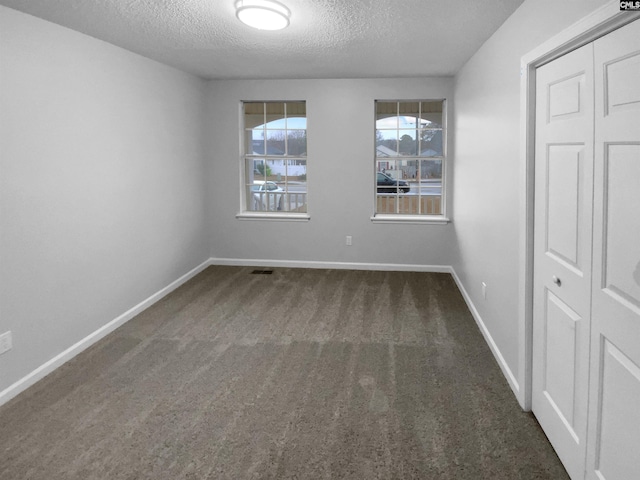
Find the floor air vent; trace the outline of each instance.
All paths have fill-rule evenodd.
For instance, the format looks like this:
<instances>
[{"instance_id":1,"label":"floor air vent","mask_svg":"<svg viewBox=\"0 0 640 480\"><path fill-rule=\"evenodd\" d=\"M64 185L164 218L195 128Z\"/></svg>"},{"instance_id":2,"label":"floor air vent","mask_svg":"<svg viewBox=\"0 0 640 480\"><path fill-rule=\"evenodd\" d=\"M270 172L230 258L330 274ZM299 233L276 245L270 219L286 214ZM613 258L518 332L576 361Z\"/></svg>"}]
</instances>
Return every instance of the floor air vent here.
<instances>
[{"instance_id":1,"label":"floor air vent","mask_svg":"<svg viewBox=\"0 0 640 480\"><path fill-rule=\"evenodd\" d=\"M273 270L271 269L256 269L251 272L251 274L269 275L273 273Z\"/></svg>"}]
</instances>

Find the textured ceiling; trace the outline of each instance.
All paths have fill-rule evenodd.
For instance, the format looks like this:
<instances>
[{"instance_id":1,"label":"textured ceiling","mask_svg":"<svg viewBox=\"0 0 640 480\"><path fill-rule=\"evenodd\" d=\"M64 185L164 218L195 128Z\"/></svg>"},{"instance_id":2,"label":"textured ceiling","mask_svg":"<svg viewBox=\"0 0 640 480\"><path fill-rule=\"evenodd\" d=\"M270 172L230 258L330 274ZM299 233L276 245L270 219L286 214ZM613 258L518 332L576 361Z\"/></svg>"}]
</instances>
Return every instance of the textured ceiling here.
<instances>
[{"instance_id":1,"label":"textured ceiling","mask_svg":"<svg viewBox=\"0 0 640 480\"><path fill-rule=\"evenodd\" d=\"M282 0L292 12L291 26L279 32L258 31L245 26L235 18L234 0L0 0L1 4L76 30L204 78L329 78L430 76L453 75L524 0Z\"/></svg>"}]
</instances>

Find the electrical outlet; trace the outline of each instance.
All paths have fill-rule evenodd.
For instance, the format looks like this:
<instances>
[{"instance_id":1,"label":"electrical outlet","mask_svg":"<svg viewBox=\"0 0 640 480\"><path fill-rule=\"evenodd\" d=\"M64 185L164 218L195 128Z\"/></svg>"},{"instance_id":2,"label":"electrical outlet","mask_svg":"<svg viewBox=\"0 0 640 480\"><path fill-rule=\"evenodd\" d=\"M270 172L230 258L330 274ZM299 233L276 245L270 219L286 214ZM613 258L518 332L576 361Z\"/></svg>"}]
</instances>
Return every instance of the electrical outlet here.
<instances>
[{"instance_id":1,"label":"electrical outlet","mask_svg":"<svg viewBox=\"0 0 640 480\"><path fill-rule=\"evenodd\" d=\"M1 335L0 336L0 354L2 354L12 349L12 338L11 331L8 331Z\"/></svg>"},{"instance_id":2,"label":"electrical outlet","mask_svg":"<svg viewBox=\"0 0 640 480\"><path fill-rule=\"evenodd\" d=\"M482 293L483 299L485 299L486 301L487 295L487 291L486 293L487 288L487 284L484 282L482 282Z\"/></svg>"},{"instance_id":3,"label":"electrical outlet","mask_svg":"<svg viewBox=\"0 0 640 480\"><path fill-rule=\"evenodd\" d=\"M348 235L347 237L346 235L346 245L348 246L352 246L352 236Z\"/></svg>"}]
</instances>

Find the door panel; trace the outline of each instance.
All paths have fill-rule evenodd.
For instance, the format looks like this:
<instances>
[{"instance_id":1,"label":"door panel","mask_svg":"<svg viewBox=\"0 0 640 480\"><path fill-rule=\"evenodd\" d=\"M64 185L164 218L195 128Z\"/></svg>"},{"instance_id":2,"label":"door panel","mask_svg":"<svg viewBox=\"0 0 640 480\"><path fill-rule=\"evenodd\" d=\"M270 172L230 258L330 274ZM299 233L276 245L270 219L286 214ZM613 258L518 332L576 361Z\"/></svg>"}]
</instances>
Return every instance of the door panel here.
<instances>
[{"instance_id":1,"label":"door panel","mask_svg":"<svg viewBox=\"0 0 640 480\"><path fill-rule=\"evenodd\" d=\"M628 82L628 78L638 78L640 75L640 54L632 51L629 55L617 58L604 64L604 89L606 108L605 114L614 113L627 108L636 109L640 108L640 91L636 85Z\"/></svg>"},{"instance_id":2,"label":"door panel","mask_svg":"<svg viewBox=\"0 0 640 480\"><path fill-rule=\"evenodd\" d=\"M583 73L566 79L560 80L549 85L549 97L548 95L549 106L548 110L549 114L549 121L562 120L568 115L581 113L581 87L584 89L585 78Z\"/></svg>"},{"instance_id":3,"label":"door panel","mask_svg":"<svg viewBox=\"0 0 640 480\"><path fill-rule=\"evenodd\" d=\"M579 246L582 242L580 238L580 196L582 178L584 158L584 145L548 145L547 181L548 185L546 190L547 198L546 204L550 207L547 213L547 239L546 252L555 255L580 271Z\"/></svg>"},{"instance_id":4,"label":"door panel","mask_svg":"<svg viewBox=\"0 0 640 480\"><path fill-rule=\"evenodd\" d=\"M576 372L577 357L576 342L579 326L582 321L580 316L558 297L551 292L546 291L547 296L545 318L545 337L543 358L545 362L544 371L543 390L547 400L554 409L556 414L576 441L580 441L575 431L575 414L576 394L575 387L577 383Z\"/></svg>"},{"instance_id":5,"label":"door panel","mask_svg":"<svg viewBox=\"0 0 640 480\"><path fill-rule=\"evenodd\" d=\"M595 427L597 442L595 450L595 470L600 474L594 478L612 480L621 480L638 478L640 474L637 461L638 451L640 444L640 408L640 367L608 340L604 340L602 348L602 372L600 380L601 390L601 397L598 407Z\"/></svg>"},{"instance_id":6,"label":"door panel","mask_svg":"<svg viewBox=\"0 0 640 480\"><path fill-rule=\"evenodd\" d=\"M637 266L632 263L629 253L640 250L640 143L637 144L607 144L605 154L604 189L603 193L604 207L604 241L605 249L603 261L605 266L602 288L620 301L623 299L640 309L640 261ZM637 182L629 181L636 178Z\"/></svg>"},{"instance_id":7,"label":"door panel","mask_svg":"<svg viewBox=\"0 0 640 480\"><path fill-rule=\"evenodd\" d=\"M595 82L595 135L593 271L591 363L589 434L587 477L594 480L625 480L640 477L640 108L640 22L636 21L594 42Z\"/></svg>"},{"instance_id":8,"label":"door panel","mask_svg":"<svg viewBox=\"0 0 640 480\"><path fill-rule=\"evenodd\" d=\"M533 411L571 477L575 479L583 477L586 449L590 319L592 208L593 178L593 46L587 45L538 69L537 73L535 182L534 271L533 391L532 400Z\"/></svg>"}]
</instances>

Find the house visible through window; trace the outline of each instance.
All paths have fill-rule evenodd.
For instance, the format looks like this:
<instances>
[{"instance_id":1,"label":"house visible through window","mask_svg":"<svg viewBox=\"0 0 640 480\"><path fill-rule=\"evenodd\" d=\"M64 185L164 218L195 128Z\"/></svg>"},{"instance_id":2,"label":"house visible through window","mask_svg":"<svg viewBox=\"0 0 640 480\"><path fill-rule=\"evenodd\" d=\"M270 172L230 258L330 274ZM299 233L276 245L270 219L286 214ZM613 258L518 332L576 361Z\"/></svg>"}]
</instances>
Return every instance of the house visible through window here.
<instances>
[{"instance_id":1,"label":"house visible through window","mask_svg":"<svg viewBox=\"0 0 640 480\"><path fill-rule=\"evenodd\" d=\"M295 102L243 102L244 134L244 147L243 162L245 191L243 210L251 212L307 213L307 135L306 104L302 101Z\"/></svg>"},{"instance_id":2,"label":"house visible through window","mask_svg":"<svg viewBox=\"0 0 640 480\"><path fill-rule=\"evenodd\" d=\"M444 215L443 191L446 156L444 141L444 100L430 100L426 101L376 101L376 152L375 156L376 172L376 214L421 215Z\"/></svg>"}]
</instances>

